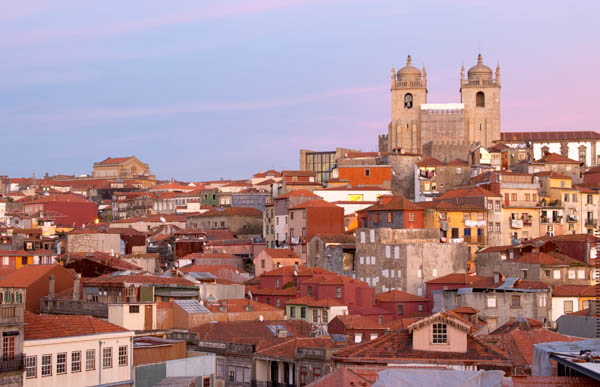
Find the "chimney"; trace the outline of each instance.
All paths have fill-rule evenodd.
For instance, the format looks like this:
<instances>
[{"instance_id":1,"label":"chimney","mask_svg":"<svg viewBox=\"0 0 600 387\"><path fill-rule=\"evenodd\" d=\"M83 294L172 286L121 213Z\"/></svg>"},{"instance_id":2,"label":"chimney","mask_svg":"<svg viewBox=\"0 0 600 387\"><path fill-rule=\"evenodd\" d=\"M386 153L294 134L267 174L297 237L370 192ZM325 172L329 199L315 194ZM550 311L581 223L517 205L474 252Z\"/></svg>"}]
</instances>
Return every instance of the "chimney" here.
<instances>
[{"instance_id":1,"label":"chimney","mask_svg":"<svg viewBox=\"0 0 600 387\"><path fill-rule=\"evenodd\" d=\"M49 293L48 295L49 299L54 299L55 297L55 277L54 275L50 275L49 280Z\"/></svg>"},{"instance_id":2,"label":"chimney","mask_svg":"<svg viewBox=\"0 0 600 387\"><path fill-rule=\"evenodd\" d=\"M79 300L80 298L80 284L81 274L77 273L76 272L74 276L73 291L73 300Z\"/></svg>"}]
</instances>

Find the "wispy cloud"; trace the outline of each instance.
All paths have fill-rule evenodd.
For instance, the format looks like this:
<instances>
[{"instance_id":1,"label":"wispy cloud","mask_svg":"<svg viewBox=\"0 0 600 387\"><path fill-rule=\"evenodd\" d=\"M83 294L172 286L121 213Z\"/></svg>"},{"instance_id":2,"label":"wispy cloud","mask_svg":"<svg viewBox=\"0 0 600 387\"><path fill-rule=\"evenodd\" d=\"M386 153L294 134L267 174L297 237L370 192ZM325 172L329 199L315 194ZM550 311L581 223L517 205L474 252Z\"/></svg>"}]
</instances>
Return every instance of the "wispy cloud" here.
<instances>
[{"instance_id":1,"label":"wispy cloud","mask_svg":"<svg viewBox=\"0 0 600 387\"><path fill-rule=\"evenodd\" d=\"M135 20L131 20L110 24L92 26L87 28L71 29L60 29L40 30L22 33L17 36L10 36L0 37L0 49L5 49L21 47L39 44L62 39L77 40L84 40L115 36L172 25L190 23L206 20L217 19L239 15L254 14L284 8L318 2L318 0L291 0L287 1L277 0L269 0L247 1L233 3L227 2L214 2L212 5L180 11L168 14Z\"/></svg>"},{"instance_id":2,"label":"wispy cloud","mask_svg":"<svg viewBox=\"0 0 600 387\"><path fill-rule=\"evenodd\" d=\"M350 88L327 91L299 96L287 97L244 102L202 103L202 102L162 106L131 108L115 108L97 107L46 115L41 115L30 117L36 120L47 121L68 121L91 120L108 120L138 118L160 116L221 111L241 111L271 109L316 102L332 98L372 93L379 93L385 90L386 85L377 85L358 88Z\"/></svg>"}]
</instances>

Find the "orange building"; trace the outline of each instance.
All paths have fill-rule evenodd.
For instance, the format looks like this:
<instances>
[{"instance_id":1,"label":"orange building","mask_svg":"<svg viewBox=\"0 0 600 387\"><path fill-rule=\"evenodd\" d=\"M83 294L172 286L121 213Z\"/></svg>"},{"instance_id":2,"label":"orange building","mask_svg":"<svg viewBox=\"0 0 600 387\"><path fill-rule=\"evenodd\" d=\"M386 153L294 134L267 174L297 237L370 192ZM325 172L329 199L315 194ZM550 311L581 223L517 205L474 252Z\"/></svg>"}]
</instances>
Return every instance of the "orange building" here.
<instances>
[{"instance_id":1,"label":"orange building","mask_svg":"<svg viewBox=\"0 0 600 387\"><path fill-rule=\"evenodd\" d=\"M339 180L347 180L351 186L357 187L362 186L379 186L387 188L391 188L392 176L392 167L389 165L359 165L353 166L340 166L337 168Z\"/></svg>"}]
</instances>

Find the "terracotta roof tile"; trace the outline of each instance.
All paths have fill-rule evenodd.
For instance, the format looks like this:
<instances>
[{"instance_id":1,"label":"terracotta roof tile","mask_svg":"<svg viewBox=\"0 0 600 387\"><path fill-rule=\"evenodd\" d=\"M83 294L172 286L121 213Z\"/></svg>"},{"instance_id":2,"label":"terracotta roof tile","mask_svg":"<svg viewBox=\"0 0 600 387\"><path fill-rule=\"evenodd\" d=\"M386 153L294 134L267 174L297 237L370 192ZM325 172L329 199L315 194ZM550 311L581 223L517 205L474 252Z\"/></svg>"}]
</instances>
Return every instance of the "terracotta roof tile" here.
<instances>
[{"instance_id":1,"label":"terracotta roof tile","mask_svg":"<svg viewBox=\"0 0 600 387\"><path fill-rule=\"evenodd\" d=\"M271 257L274 258L288 258L299 259L299 258L293 250L289 249L264 249L263 251Z\"/></svg>"},{"instance_id":2,"label":"terracotta roof tile","mask_svg":"<svg viewBox=\"0 0 600 387\"><path fill-rule=\"evenodd\" d=\"M256 208L246 207L230 207L228 208L212 208L205 212L201 214L197 214L193 216L204 217L227 216L245 216L262 217L262 212Z\"/></svg>"},{"instance_id":3,"label":"terracotta roof tile","mask_svg":"<svg viewBox=\"0 0 600 387\"><path fill-rule=\"evenodd\" d=\"M138 273L120 272L106 274L95 278L90 279L86 282L86 286L118 285L133 284L150 284L159 286L164 285L194 287L193 283L183 278L171 277L160 277L141 272Z\"/></svg>"},{"instance_id":4,"label":"terracotta roof tile","mask_svg":"<svg viewBox=\"0 0 600 387\"><path fill-rule=\"evenodd\" d=\"M580 162L561 155L560 154L552 153L548 153L542 158L538 160L536 160L537 162L550 163L559 163L576 164L580 164Z\"/></svg>"},{"instance_id":5,"label":"terracotta roof tile","mask_svg":"<svg viewBox=\"0 0 600 387\"><path fill-rule=\"evenodd\" d=\"M290 208L290 210L298 209L302 209L314 207L323 207L338 208L342 208L332 203L325 201L321 199L312 199L314 200L309 200Z\"/></svg>"},{"instance_id":6,"label":"terracotta roof tile","mask_svg":"<svg viewBox=\"0 0 600 387\"><path fill-rule=\"evenodd\" d=\"M391 290L386 292L377 294L374 299L378 302L428 302L432 300L426 298L411 294L407 292L396 290Z\"/></svg>"},{"instance_id":7,"label":"terracotta roof tile","mask_svg":"<svg viewBox=\"0 0 600 387\"><path fill-rule=\"evenodd\" d=\"M46 314L38 315L25 311L24 319L25 317L24 340L35 340L88 335L107 333L128 332L126 329L101 319L90 316L82 315L52 315Z\"/></svg>"},{"instance_id":8,"label":"terracotta roof tile","mask_svg":"<svg viewBox=\"0 0 600 387\"><path fill-rule=\"evenodd\" d=\"M334 298L328 298L316 300L316 299L310 296L303 296L286 301L286 305L292 304L297 305L305 305L313 307L325 307L338 306L342 306L347 305Z\"/></svg>"},{"instance_id":9,"label":"terracotta roof tile","mask_svg":"<svg viewBox=\"0 0 600 387\"><path fill-rule=\"evenodd\" d=\"M600 134L593 131L578 131L565 130L561 131L551 131L529 132L501 132L501 141L505 142L520 141L550 141L548 140L557 141L584 139L600 139Z\"/></svg>"},{"instance_id":10,"label":"terracotta roof tile","mask_svg":"<svg viewBox=\"0 0 600 387\"><path fill-rule=\"evenodd\" d=\"M61 269L65 270L61 265L27 265L6 275L0 282L0 287L15 287L26 288L28 287L37 281L42 277L57 267Z\"/></svg>"}]
</instances>

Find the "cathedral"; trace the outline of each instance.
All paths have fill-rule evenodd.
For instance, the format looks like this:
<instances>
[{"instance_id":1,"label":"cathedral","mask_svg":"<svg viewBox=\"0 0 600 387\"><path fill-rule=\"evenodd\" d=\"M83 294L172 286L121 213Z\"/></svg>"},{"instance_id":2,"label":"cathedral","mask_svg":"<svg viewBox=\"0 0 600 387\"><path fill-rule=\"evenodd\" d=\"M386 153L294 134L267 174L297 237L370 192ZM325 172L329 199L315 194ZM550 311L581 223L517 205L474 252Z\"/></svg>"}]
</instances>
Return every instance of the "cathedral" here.
<instances>
[{"instance_id":1,"label":"cathedral","mask_svg":"<svg viewBox=\"0 0 600 387\"><path fill-rule=\"evenodd\" d=\"M393 152L398 151L422 154L427 157L448 158L464 154L477 143L485 147L491 146L495 141L500 140L500 67L496 68L495 77L490 67L484 65L480 54L475 65L468 70L466 80L464 65L461 69L460 82L460 103L431 104L427 102L427 76L425 67L420 70L412 65L411 56L407 57L407 65L396 72L392 69L391 89L392 101L392 116L387 135L380 136L379 147L381 151ZM452 150L462 150L453 154Z\"/></svg>"}]
</instances>

